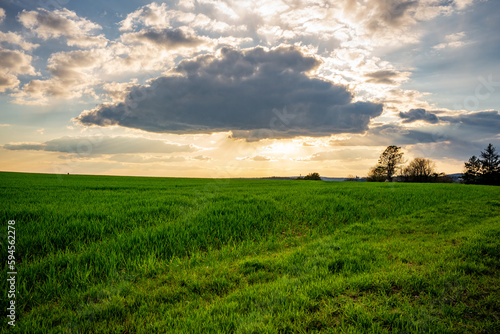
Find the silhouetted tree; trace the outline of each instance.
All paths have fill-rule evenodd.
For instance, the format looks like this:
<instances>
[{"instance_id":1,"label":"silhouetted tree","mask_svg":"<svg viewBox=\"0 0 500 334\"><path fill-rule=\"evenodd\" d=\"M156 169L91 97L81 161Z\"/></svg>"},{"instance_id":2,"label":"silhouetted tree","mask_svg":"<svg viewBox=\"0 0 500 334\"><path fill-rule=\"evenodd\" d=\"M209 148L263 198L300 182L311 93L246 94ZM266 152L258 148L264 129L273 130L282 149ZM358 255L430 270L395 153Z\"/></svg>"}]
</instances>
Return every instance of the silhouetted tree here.
<instances>
[{"instance_id":1,"label":"silhouetted tree","mask_svg":"<svg viewBox=\"0 0 500 334\"><path fill-rule=\"evenodd\" d=\"M483 173L482 174L482 183L492 185L499 184L500 178L500 155L496 153L496 150L490 142L486 150L481 152L481 159L480 159L482 166Z\"/></svg>"},{"instance_id":2,"label":"silhouetted tree","mask_svg":"<svg viewBox=\"0 0 500 334\"><path fill-rule=\"evenodd\" d=\"M319 174L320 173L315 172L313 173L311 173L307 175L302 179L306 180L322 180Z\"/></svg>"},{"instance_id":3,"label":"silhouetted tree","mask_svg":"<svg viewBox=\"0 0 500 334\"><path fill-rule=\"evenodd\" d=\"M465 171L462 176L462 182L468 184L478 184L482 172L481 171L482 168L480 160L474 155L467 161L469 162L465 162Z\"/></svg>"},{"instance_id":4,"label":"silhouetted tree","mask_svg":"<svg viewBox=\"0 0 500 334\"><path fill-rule=\"evenodd\" d=\"M403 169L401 176L404 182L435 182L440 175L436 172L436 167L434 162L429 159L423 158L415 158L410 162L408 166Z\"/></svg>"},{"instance_id":5,"label":"silhouetted tree","mask_svg":"<svg viewBox=\"0 0 500 334\"><path fill-rule=\"evenodd\" d=\"M366 179L367 182L383 182L386 180L386 176L384 168L380 166L376 166L371 168Z\"/></svg>"},{"instance_id":6,"label":"silhouetted tree","mask_svg":"<svg viewBox=\"0 0 500 334\"><path fill-rule=\"evenodd\" d=\"M481 152L481 159L474 156L471 157L468 162L465 162L465 171L462 176L462 180L464 183L475 184L500 185L500 155L496 153L496 150L490 142L486 150Z\"/></svg>"},{"instance_id":7,"label":"silhouetted tree","mask_svg":"<svg viewBox=\"0 0 500 334\"><path fill-rule=\"evenodd\" d=\"M382 175L384 176L386 181L392 182L394 176L396 172L400 165L404 163L403 154L400 147L392 145L393 146L388 146L385 150L380 156L378 163L375 167L371 169L368 178L376 177L378 179Z\"/></svg>"}]
</instances>

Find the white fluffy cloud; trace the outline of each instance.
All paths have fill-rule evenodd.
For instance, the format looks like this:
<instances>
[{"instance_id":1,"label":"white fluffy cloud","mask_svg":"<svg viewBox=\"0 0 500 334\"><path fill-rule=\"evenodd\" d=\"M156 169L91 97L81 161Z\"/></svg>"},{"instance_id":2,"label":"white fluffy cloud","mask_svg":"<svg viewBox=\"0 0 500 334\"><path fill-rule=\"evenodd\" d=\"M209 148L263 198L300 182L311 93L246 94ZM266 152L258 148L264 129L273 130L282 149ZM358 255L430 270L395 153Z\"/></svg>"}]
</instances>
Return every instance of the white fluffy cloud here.
<instances>
[{"instance_id":1,"label":"white fluffy cloud","mask_svg":"<svg viewBox=\"0 0 500 334\"><path fill-rule=\"evenodd\" d=\"M26 54L21 51L13 50L0 49L0 68L9 73L16 74L21 74L36 75L35 68L31 65L32 57Z\"/></svg>"},{"instance_id":2,"label":"white fluffy cloud","mask_svg":"<svg viewBox=\"0 0 500 334\"><path fill-rule=\"evenodd\" d=\"M19 103L28 103L31 101L44 102L47 98L51 96L59 98L70 98L79 97L86 93L92 94L91 87L100 82L98 74L99 69L106 60L107 54L99 50L75 50L75 51L55 53L49 58L47 69L52 76L51 78L44 80L32 80L23 86L22 91L16 94Z\"/></svg>"},{"instance_id":3,"label":"white fluffy cloud","mask_svg":"<svg viewBox=\"0 0 500 334\"><path fill-rule=\"evenodd\" d=\"M39 44L32 43L25 41L25 39L19 34L13 32L9 32L5 33L0 31L0 42L3 42L15 45L19 45L22 49L29 51L38 47L39 47Z\"/></svg>"},{"instance_id":4,"label":"white fluffy cloud","mask_svg":"<svg viewBox=\"0 0 500 334\"><path fill-rule=\"evenodd\" d=\"M127 15L126 19L120 22L120 30L124 31L128 31L132 30L139 25L143 25L148 27L152 27L161 29L170 28L170 14L165 3L159 5L154 2Z\"/></svg>"},{"instance_id":5,"label":"white fluffy cloud","mask_svg":"<svg viewBox=\"0 0 500 334\"><path fill-rule=\"evenodd\" d=\"M1 71L0 72L0 92L4 92L10 89L14 89L18 86L20 82L15 75Z\"/></svg>"},{"instance_id":6,"label":"white fluffy cloud","mask_svg":"<svg viewBox=\"0 0 500 334\"><path fill-rule=\"evenodd\" d=\"M439 50L449 48L458 48L466 45L470 43L470 42L464 40L465 36L466 38L465 32L458 32L460 33L456 33L445 36L445 41L434 46L433 48Z\"/></svg>"},{"instance_id":7,"label":"white fluffy cloud","mask_svg":"<svg viewBox=\"0 0 500 334\"><path fill-rule=\"evenodd\" d=\"M219 1L181 1L175 10L164 3L160 4L154 2L131 13L120 23L120 31L131 31L143 27L162 29L174 28L185 25L214 34L231 34L237 36L242 33L253 37L256 42L262 41L270 44L289 43L297 41L316 42L318 38L325 43L353 42L371 45L375 43L385 44L390 43L415 42L418 36L408 33L407 29L418 22L423 21L467 7L473 1L465 0L444 2L440 0L373 0L369 1L353 0L343 0L332 2L308 1L299 2L279 1L238 1L223 0Z\"/></svg>"},{"instance_id":8,"label":"white fluffy cloud","mask_svg":"<svg viewBox=\"0 0 500 334\"><path fill-rule=\"evenodd\" d=\"M36 75L35 68L31 65L32 57L21 51L15 50L8 50L0 48L0 92L4 92L8 90L13 90L17 88L20 83L17 76L20 75Z\"/></svg>"},{"instance_id":9,"label":"white fluffy cloud","mask_svg":"<svg viewBox=\"0 0 500 334\"><path fill-rule=\"evenodd\" d=\"M23 10L18 17L19 21L26 27L34 31L40 37L45 40L52 38L66 37L69 46L88 47L104 47L108 42L104 35L93 35L94 31L102 29L100 25L94 23L84 18L80 18L76 13L67 9L55 10L51 12L41 8L35 11L29 11Z\"/></svg>"}]
</instances>

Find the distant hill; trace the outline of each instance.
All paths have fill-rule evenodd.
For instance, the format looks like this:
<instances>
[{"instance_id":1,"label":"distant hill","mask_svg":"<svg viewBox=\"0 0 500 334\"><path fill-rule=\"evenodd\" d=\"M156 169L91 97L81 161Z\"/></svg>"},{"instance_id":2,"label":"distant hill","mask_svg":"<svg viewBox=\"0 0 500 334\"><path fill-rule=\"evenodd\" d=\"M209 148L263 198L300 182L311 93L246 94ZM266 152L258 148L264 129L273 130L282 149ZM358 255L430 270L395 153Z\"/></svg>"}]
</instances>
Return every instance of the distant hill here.
<instances>
[{"instance_id":1,"label":"distant hill","mask_svg":"<svg viewBox=\"0 0 500 334\"><path fill-rule=\"evenodd\" d=\"M347 178L339 178L325 177L321 177L323 181L343 181Z\"/></svg>"},{"instance_id":2,"label":"distant hill","mask_svg":"<svg viewBox=\"0 0 500 334\"><path fill-rule=\"evenodd\" d=\"M460 177L464 174L460 173L456 173L452 174L448 174L446 175L452 178L454 183L459 183L460 181Z\"/></svg>"}]
</instances>

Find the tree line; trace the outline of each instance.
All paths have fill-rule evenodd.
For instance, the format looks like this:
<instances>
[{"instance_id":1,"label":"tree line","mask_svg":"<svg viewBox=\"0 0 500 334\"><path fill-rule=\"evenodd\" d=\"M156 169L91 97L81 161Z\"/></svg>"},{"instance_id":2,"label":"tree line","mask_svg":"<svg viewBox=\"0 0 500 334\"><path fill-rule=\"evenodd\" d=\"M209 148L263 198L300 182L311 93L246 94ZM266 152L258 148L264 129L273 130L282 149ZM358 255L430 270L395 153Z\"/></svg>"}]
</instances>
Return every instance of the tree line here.
<instances>
[{"instance_id":1,"label":"tree line","mask_svg":"<svg viewBox=\"0 0 500 334\"><path fill-rule=\"evenodd\" d=\"M491 143L490 143L486 149L480 153L480 159L474 155L465 163L465 171L462 177L463 182L469 184L500 185L500 155L496 153L496 150Z\"/></svg>"},{"instance_id":2,"label":"tree line","mask_svg":"<svg viewBox=\"0 0 500 334\"><path fill-rule=\"evenodd\" d=\"M406 163L401 147L392 145L387 147L380 156L376 165L370 169L366 180L370 182L391 182L395 181L404 182L453 182L452 178L442 173L437 173L435 163L430 159L418 157L413 159L406 167L402 165ZM465 171L461 177L461 182L468 184L477 184L500 185L500 157L491 143L487 148L480 153L480 158L473 156L466 162L464 167Z\"/></svg>"}]
</instances>

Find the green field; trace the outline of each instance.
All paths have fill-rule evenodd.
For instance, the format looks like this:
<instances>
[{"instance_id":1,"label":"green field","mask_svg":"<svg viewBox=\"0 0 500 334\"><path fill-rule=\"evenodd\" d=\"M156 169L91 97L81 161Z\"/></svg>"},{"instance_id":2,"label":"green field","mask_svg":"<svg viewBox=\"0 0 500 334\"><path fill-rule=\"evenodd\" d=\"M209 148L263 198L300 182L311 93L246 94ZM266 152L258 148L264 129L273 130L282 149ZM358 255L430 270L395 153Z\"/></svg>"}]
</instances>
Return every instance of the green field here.
<instances>
[{"instance_id":1,"label":"green field","mask_svg":"<svg viewBox=\"0 0 500 334\"><path fill-rule=\"evenodd\" d=\"M322 332L372 333L499 333L500 328L500 187L453 184L413 184L334 182L283 180L237 180L154 178L0 173L2 268L2 332L23 333L306 333ZM16 243L17 295L15 328L7 325L7 221L15 219Z\"/></svg>"}]
</instances>

